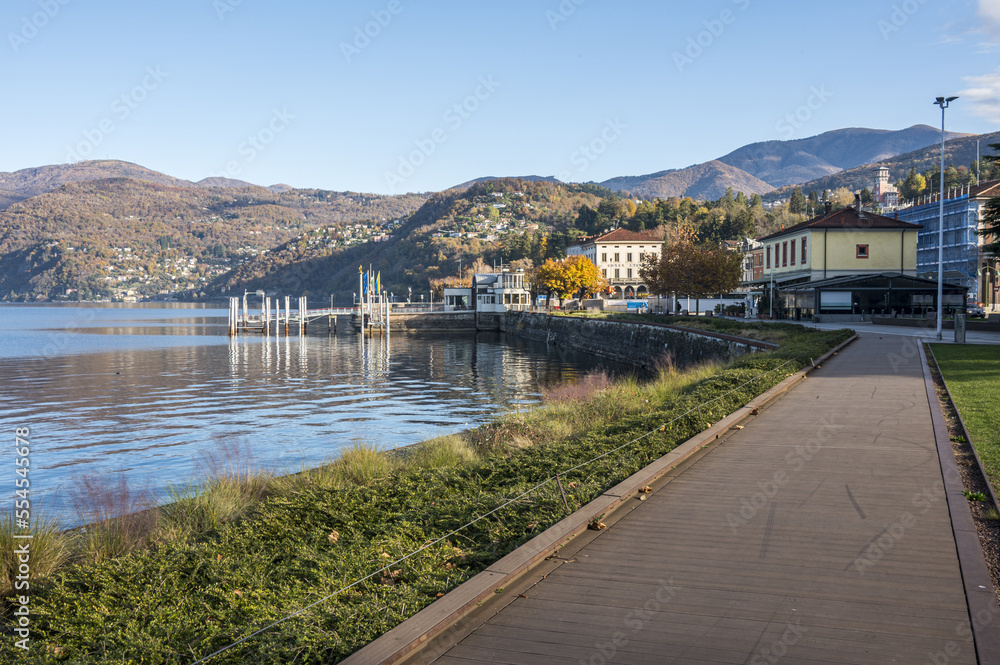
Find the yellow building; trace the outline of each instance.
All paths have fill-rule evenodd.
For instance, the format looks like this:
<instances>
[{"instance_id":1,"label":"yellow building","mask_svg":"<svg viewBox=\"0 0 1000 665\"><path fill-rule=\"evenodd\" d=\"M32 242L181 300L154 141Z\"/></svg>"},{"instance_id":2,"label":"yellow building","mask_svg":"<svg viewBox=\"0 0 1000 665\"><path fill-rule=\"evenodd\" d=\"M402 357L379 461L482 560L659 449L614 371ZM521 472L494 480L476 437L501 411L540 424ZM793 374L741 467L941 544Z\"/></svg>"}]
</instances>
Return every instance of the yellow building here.
<instances>
[{"instance_id":1,"label":"yellow building","mask_svg":"<svg viewBox=\"0 0 1000 665\"><path fill-rule=\"evenodd\" d=\"M917 276L917 238L921 225L847 207L843 209L825 214L759 239L758 251L763 253L763 269L752 282L762 286L772 283L781 285L868 274L892 273L909 276Z\"/></svg>"},{"instance_id":2,"label":"yellow building","mask_svg":"<svg viewBox=\"0 0 1000 665\"><path fill-rule=\"evenodd\" d=\"M759 239L746 253L754 268L747 283L752 292L762 294L758 315L831 321L862 321L872 317L925 316L937 310L937 282L917 276L917 240L921 225L849 207L835 212L828 210L823 215ZM948 311L964 305L964 290L960 285L943 284L943 307Z\"/></svg>"}]
</instances>

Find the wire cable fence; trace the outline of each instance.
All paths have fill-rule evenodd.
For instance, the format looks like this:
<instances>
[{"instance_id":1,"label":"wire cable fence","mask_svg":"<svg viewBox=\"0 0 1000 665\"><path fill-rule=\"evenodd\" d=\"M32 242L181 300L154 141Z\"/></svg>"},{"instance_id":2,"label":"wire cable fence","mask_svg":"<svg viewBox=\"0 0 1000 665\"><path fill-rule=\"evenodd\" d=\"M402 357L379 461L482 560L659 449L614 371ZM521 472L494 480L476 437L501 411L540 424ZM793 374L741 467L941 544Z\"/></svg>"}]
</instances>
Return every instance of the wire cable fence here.
<instances>
[{"instance_id":1,"label":"wire cable fence","mask_svg":"<svg viewBox=\"0 0 1000 665\"><path fill-rule=\"evenodd\" d=\"M593 457L584 462L557 472L521 493L434 540L428 541L418 548L341 588L270 623L191 663L191 665L200 665L252 639L289 620L302 615L312 609L364 583L384 574L400 564L437 545L448 540L489 517L539 491L557 480L582 469L666 430L670 426L695 413L738 392L746 387L786 368L797 361L803 360L806 356L800 356L791 359L744 382L738 386L710 400L698 403L682 413L646 432L620 445Z\"/></svg>"}]
</instances>

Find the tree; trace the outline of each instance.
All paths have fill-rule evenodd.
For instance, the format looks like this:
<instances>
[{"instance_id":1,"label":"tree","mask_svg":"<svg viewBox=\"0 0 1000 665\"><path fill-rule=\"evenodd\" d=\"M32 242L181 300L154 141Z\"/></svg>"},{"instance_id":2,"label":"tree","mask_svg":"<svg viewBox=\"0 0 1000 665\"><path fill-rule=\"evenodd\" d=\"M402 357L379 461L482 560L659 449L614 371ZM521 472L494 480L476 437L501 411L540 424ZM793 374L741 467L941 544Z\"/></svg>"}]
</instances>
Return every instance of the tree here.
<instances>
[{"instance_id":1,"label":"tree","mask_svg":"<svg viewBox=\"0 0 1000 665\"><path fill-rule=\"evenodd\" d=\"M920 196L926 188L926 181L923 175L917 173L915 168L911 167L910 171L901 188L901 194L904 200L913 200Z\"/></svg>"},{"instance_id":2,"label":"tree","mask_svg":"<svg viewBox=\"0 0 1000 665\"><path fill-rule=\"evenodd\" d=\"M789 203L789 211L797 214L805 212L806 204L806 200L801 189L797 187L793 189Z\"/></svg>"},{"instance_id":3,"label":"tree","mask_svg":"<svg viewBox=\"0 0 1000 665\"><path fill-rule=\"evenodd\" d=\"M954 165L949 165L945 172L945 189L947 190L959 187L961 183L961 178L959 172Z\"/></svg>"},{"instance_id":4,"label":"tree","mask_svg":"<svg viewBox=\"0 0 1000 665\"><path fill-rule=\"evenodd\" d=\"M874 196L872 192L869 188L866 187L860 192L862 204L869 205L875 202Z\"/></svg>"},{"instance_id":5,"label":"tree","mask_svg":"<svg viewBox=\"0 0 1000 665\"><path fill-rule=\"evenodd\" d=\"M994 259L1000 258L1000 197L995 197L988 200L985 206L983 218L983 227L977 232L988 239L983 246L983 251ZM1000 162L1000 155L989 155L983 157L990 162L992 167L996 167ZM1000 152L1000 143L987 145L994 150Z\"/></svg>"},{"instance_id":6,"label":"tree","mask_svg":"<svg viewBox=\"0 0 1000 665\"><path fill-rule=\"evenodd\" d=\"M983 227L977 232L981 235L987 238L987 242L982 246L983 252L995 259L1000 259L1000 197L993 197L987 201L984 209L983 222Z\"/></svg>"},{"instance_id":7,"label":"tree","mask_svg":"<svg viewBox=\"0 0 1000 665\"><path fill-rule=\"evenodd\" d=\"M562 298L568 298L578 294L584 296L601 292L607 288L607 283L594 263L585 257L577 255L560 260L549 259L539 268L536 279L539 291L548 294L556 293Z\"/></svg>"},{"instance_id":8,"label":"tree","mask_svg":"<svg viewBox=\"0 0 1000 665\"><path fill-rule=\"evenodd\" d=\"M696 310L701 297L733 291L739 284L743 274L743 253L726 250L724 246L712 243L698 244L692 229L682 229L672 243L665 245L660 256L645 259L639 274L654 293L662 295L670 293L696 297Z\"/></svg>"}]
</instances>

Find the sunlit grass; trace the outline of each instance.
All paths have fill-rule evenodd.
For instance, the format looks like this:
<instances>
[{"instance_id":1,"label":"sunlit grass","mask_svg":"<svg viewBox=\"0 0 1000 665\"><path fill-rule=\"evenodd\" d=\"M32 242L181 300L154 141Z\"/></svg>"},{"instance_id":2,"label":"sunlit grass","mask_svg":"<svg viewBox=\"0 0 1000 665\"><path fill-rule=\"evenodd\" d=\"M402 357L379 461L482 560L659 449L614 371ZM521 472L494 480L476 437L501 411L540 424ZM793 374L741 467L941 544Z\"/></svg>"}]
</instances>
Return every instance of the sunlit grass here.
<instances>
[{"instance_id":1,"label":"sunlit grass","mask_svg":"<svg viewBox=\"0 0 1000 665\"><path fill-rule=\"evenodd\" d=\"M69 537L61 531L57 521L37 516L33 517L30 528L24 529L18 527L14 516L9 513L0 517L0 598L9 596L15 590L20 562L15 550L28 543L30 547L30 558L29 562L30 574L29 583L43 580L66 563L70 557ZM32 535L30 540L15 538L15 535Z\"/></svg>"},{"instance_id":2,"label":"sunlit grass","mask_svg":"<svg viewBox=\"0 0 1000 665\"><path fill-rule=\"evenodd\" d=\"M1000 346L990 345L959 345L933 344L932 349L945 381L972 439L973 443L995 492L1000 492L1000 430L998 426L997 406L1000 401Z\"/></svg>"}]
</instances>

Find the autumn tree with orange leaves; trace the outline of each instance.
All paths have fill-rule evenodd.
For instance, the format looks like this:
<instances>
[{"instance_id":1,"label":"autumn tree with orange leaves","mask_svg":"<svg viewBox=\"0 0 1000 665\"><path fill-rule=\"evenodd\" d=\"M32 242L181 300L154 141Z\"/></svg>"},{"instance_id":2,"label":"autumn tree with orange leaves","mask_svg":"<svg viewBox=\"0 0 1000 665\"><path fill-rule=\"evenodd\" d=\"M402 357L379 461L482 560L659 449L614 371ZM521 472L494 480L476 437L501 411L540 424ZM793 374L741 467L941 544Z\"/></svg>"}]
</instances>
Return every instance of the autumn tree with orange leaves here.
<instances>
[{"instance_id":1,"label":"autumn tree with orange leaves","mask_svg":"<svg viewBox=\"0 0 1000 665\"><path fill-rule=\"evenodd\" d=\"M562 298L569 298L578 294L582 296L599 293L605 290L608 285L595 264L586 257L577 255L568 257L561 260L549 259L539 268L536 279L539 291L550 295L555 292Z\"/></svg>"}]
</instances>

